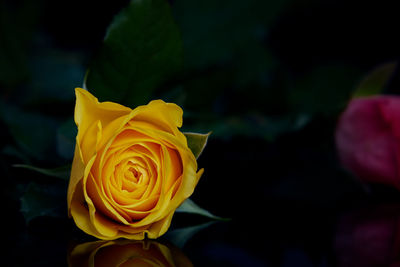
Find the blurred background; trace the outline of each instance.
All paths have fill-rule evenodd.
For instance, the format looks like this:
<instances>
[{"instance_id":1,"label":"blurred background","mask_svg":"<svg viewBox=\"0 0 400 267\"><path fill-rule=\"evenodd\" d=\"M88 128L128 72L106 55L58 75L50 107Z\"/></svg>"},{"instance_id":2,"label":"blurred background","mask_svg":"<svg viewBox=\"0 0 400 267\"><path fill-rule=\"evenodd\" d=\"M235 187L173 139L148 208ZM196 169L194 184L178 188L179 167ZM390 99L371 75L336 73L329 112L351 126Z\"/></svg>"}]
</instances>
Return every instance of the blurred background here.
<instances>
[{"instance_id":1,"label":"blurred background","mask_svg":"<svg viewBox=\"0 0 400 267\"><path fill-rule=\"evenodd\" d=\"M176 24L166 25L156 11L143 25L148 25L131 38L122 31L104 38L109 24L119 22L115 16L130 2L120 0L94 3L87 1L1 0L0 11L0 164L4 243L9 251L5 260L9 266L64 266L71 240L79 241L87 238L67 217L65 197L76 132L73 120L75 87L82 87L87 69L91 69L85 85L102 101L116 101L132 108L157 98L176 103L184 109L184 131L213 132L198 164L206 170L191 199L214 214L233 220L211 224L187 241L182 250L195 266L355 266L386 266L400 260L397 245L399 192L384 186L365 186L342 168L336 154L334 135L337 120L355 90L370 73L384 64L392 64L390 79L384 84L384 93L398 94L400 89L399 71L396 65L400 43L396 37L400 16L390 1L380 2L295 0L266 1L258 0L170 0L171 12ZM112 42L106 39L119 38L135 46L137 37L150 38L155 34L163 41L162 32L178 38L167 42L171 46L164 56L172 63L158 66L140 65L146 59L139 54L127 59L123 64L137 64L136 80L130 81L130 87L111 81L100 83L96 75L105 69L99 62L104 62ZM358 250L359 245L370 242L378 245L370 251ZM178 215L173 227L199 218L182 218ZM39 172L31 169L16 168L15 163L44 168ZM372 230L376 235L355 235L359 228ZM156 77L160 72L169 74L147 82L146 77ZM359 263L367 255L374 259Z\"/></svg>"}]
</instances>

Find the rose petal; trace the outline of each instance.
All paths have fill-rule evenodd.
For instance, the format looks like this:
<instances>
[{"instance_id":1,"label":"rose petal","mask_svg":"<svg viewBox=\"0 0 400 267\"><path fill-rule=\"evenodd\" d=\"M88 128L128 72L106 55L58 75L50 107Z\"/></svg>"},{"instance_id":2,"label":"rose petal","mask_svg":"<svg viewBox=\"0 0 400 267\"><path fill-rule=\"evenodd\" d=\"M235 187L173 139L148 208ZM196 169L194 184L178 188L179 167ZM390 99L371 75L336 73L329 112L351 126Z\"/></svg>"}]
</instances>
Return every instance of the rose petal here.
<instances>
[{"instance_id":1,"label":"rose petal","mask_svg":"<svg viewBox=\"0 0 400 267\"><path fill-rule=\"evenodd\" d=\"M356 174L360 179L371 182L376 182L399 186L400 182L398 174L398 154L399 148L398 143L394 137L392 126L389 118L394 115L386 111L388 103L392 101L384 97L371 97L356 99L351 101L348 107L339 120L336 132L336 143L338 148L339 156L344 166Z\"/></svg>"},{"instance_id":2,"label":"rose petal","mask_svg":"<svg viewBox=\"0 0 400 267\"><path fill-rule=\"evenodd\" d=\"M109 102L105 102L99 103L97 98L96 98L86 90L80 88L76 88L75 91L76 95L75 116L75 121L78 127L78 137L79 142L80 142L87 129L97 121L100 120L104 128L108 126L108 124L114 120L130 114L132 110L116 103Z\"/></svg>"},{"instance_id":3,"label":"rose petal","mask_svg":"<svg viewBox=\"0 0 400 267\"><path fill-rule=\"evenodd\" d=\"M88 234L89 234L98 238L102 238L103 236L96 230L91 221L90 218L87 208L84 204L85 202L83 192L82 181L79 181L77 188L78 190L75 191L70 206L70 212L77 226L81 229Z\"/></svg>"},{"instance_id":4,"label":"rose petal","mask_svg":"<svg viewBox=\"0 0 400 267\"><path fill-rule=\"evenodd\" d=\"M149 104L145 106L141 106L140 112L134 117L134 120L137 120L146 122L150 121L154 124L160 126L165 130L171 130L172 132L176 132L176 127L182 127L182 122L183 112L181 108L175 104L171 103L167 103L161 100L152 100Z\"/></svg>"},{"instance_id":5,"label":"rose petal","mask_svg":"<svg viewBox=\"0 0 400 267\"><path fill-rule=\"evenodd\" d=\"M70 211L71 209L71 203L73 195L76 189L77 185L81 180L84 174L85 166L82 160L81 154L80 150L79 145L76 145L74 155L73 162L71 170L71 174L68 189L67 196L68 212L70 217L71 215Z\"/></svg>"},{"instance_id":6,"label":"rose petal","mask_svg":"<svg viewBox=\"0 0 400 267\"><path fill-rule=\"evenodd\" d=\"M168 229L171 223L171 222L174 212L170 212L166 217L162 219L151 225L150 229L148 231L148 237L153 239L157 238L165 233Z\"/></svg>"}]
</instances>

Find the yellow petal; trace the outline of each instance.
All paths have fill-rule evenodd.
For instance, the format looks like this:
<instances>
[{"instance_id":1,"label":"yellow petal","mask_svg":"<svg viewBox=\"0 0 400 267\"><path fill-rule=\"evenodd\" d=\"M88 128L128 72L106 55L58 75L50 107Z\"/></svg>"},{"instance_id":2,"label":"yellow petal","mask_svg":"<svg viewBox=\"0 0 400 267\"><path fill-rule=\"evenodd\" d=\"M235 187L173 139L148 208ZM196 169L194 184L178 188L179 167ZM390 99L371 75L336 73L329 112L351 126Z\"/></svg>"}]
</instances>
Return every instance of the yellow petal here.
<instances>
[{"instance_id":1,"label":"yellow petal","mask_svg":"<svg viewBox=\"0 0 400 267\"><path fill-rule=\"evenodd\" d=\"M166 184L165 186L167 191L170 189L177 179L181 177L183 170L182 162L181 161L179 155L177 151L167 147L163 146L162 145L163 158L162 156L163 165L163 169L166 175Z\"/></svg>"},{"instance_id":2,"label":"yellow petal","mask_svg":"<svg viewBox=\"0 0 400 267\"><path fill-rule=\"evenodd\" d=\"M177 105L173 103L167 103L162 100L153 100L147 105L142 107L146 108L141 109L135 117L139 120L150 122L159 121L171 126L180 127L182 126L182 122L183 110Z\"/></svg>"},{"instance_id":3,"label":"yellow petal","mask_svg":"<svg viewBox=\"0 0 400 267\"><path fill-rule=\"evenodd\" d=\"M134 233L130 233L129 230L122 230L117 234L116 238L123 238L133 240L143 240L145 237L145 233L147 230L147 225L146 227L140 228L132 228L132 227L129 229L132 229ZM119 229L129 228L127 226L122 226L124 227L119 227ZM139 229L138 231L136 230Z\"/></svg>"},{"instance_id":4,"label":"yellow petal","mask_svg":"<svg viewBox=\"0 0 400 267\"><path fill-rule=\"evenodd\" d=\"M82 160L79 146L77 145L76 144L75 149L74 156L71 171L71 175L70 177L67 195L68 212L69 216L71 216L70 209L71 209L71 205L72 197L76 189L77 185L82 179L84 175L85 166Z\"/></svg>"},{"instance_id":5,"label":"yellow petal","mask_svg":"<svg viewBox=\"0 0 400 267\"><path fill-rule=\"evenodd\" d=\"M75 88L76 97L75 116L75 121L78 127L78 141L80 142L85 134L88 128L94 123L99 120L103 126L103 128L107 127L109 123L120 117L130 114L131 109L123 106L116 103L109 102L105 102L99 103L97 98L92 95L88 91L81 88Z\"/></svg>"},{"instance_id":6,"label":"yellow petal","mask_svg":"<svg viewBox=\"0 0 400 267\"><path fill-rule=\"evenodd\" d=\"M101 122L102 121L98 120L97 121L90 125L90 126L86 131L81 141L76 140L77 144L80 148L81 154L82 159L85 165L94 155L95 155L99 149L99 144L101 140L102 134L102 127Z\"/></svg>"},{"instance_id":7,"label":"yellow petal","mask_svg":"<svg viewBox=\"0 0 400 267\"><path fill-rule=\"evenodd\" d=\"M78 227L79 228L88 234L96 237L102 239L103 237L94 227L90 219L89 213L87 207L86 207L84 198L83 194L82 181L80 181L77 186L77 190L75 190L70 206L70 211L75 223Z\"/></svg>"},{"instance_id":8,"label":"yellow petal","mask_svg":"<svg viewBox=\"0 0 400 267\"><path fill-rule=\"evenodd\" d=\"M115 204L114 206L109 202L108 198L103 195L103 192L96 183L92 175L91 174L87 181L87 192L90 198L93 202L97 209L100 211L109 218L117 222L119 222L123 224L129 224L128 220L129 216L122 211L120 210L116 210Z\"/></svg>"},{"instance_id":9,"label":"yellow petal","mask_svg":"<svg viewBox=\"0 0 400 267\"><path fill-rule=\"evenodd\" d=\"M204 169L200 169L196 174L195 170L193 175L193 169L188 169L188 170L184 175L182 185L177 194L182 193L185 199L190 197L194 191L195 188L198 182L204 171Z\"/></svg>"},{"instance_id":10,"label":"yellow petal","mask_svg":"<svg viewBox=\"0 0 400 267\"><path fill-rule=\"evenodd\" d=\"M176 128L182 126L182 120L183 112L181 108L175 104L171 103L166 103L161 100L153 100L147 105L138 107L134 110L136 113L132 119L131 124L133 126L135 126L135 121L143 122L147 122L153 125L162 130L172 134L176 136L182 140L186 140L181 132Z\"/></svg>"},{"instance_id":11,"label":"yellow petal","mask_svg":"<svg viewBox=\"0 0 400 267\"><path fill-rule=\"evenodd\" d=\"M159 221L153 224L152 225L148 231L148 237L152 239L153 239L157 238L165 233L168 229L171 223L171 222L174 212L170 212L166 217Z\"/></svg>"}]
</instances>

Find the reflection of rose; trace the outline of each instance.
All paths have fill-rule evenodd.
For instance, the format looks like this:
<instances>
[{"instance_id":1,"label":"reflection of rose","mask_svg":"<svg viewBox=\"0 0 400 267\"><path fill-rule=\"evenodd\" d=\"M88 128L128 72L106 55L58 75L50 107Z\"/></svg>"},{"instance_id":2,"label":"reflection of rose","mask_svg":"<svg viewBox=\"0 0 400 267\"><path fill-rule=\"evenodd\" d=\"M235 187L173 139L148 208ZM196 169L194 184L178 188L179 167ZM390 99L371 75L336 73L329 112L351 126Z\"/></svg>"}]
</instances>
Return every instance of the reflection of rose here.
<instances>
[{"instance_id":1,"label":"reflection of rose","mask_svg":"<svg viewBox=\"0 0 400 267\"><path fill-rule=\"evenodd\" d=\"M400 266L400 205L395 206L383 206L365 209L357 212L352 213L342 218L338 225L338 230L335 245L337 254L338 266L343 267L365 267L386 266L391 267Z\"/></svg>"},{"instance_id":2,"label":"reflection of rose","mask_svg":"<svg viewBox=\"0 0 400 267\"><path fill-rule=\"evenodd\" d=\"M343 165L364 181L382 183L394 186L400 190L400 97L390 96L376 96L378 97L359 98L351 101L339 120L336 133L336 141L339 155Z\"/></svg>"},{"instance_id":3,"label":"reflection of rose","mask_svg":"<svg viewBox=\"0 0 400 267\"><path fill-rule=\"evenodd\" d=\"M197 163L194 155L188 147L186 138L178 129L182 124L182 110L176 105L157 100L133 110L112 102L100 102L86 90L77 88L76 93L75 121L78 127L75 152L68 192L68 209L77 226L87 233L101 239L111 240L121 237L140 240L146 235L150 238L156 238L166 232L170 224L175 209L187 198L191 195L203 171L196 173Z\"/></svg>"},{"instance_id":4,"label":"reflection of rose","mask_svg":"<svg viewBox=\"0 0 400 267\"><path fill-rule=\"evenodd\" d=\"M119 240L115 241L100 241L81 244L73 248L68 257L70 267L94 267L133 266L163 266L167 267L172 266L181 267L188 266L188 267L193 266L189 259L179 250L174 247L161 244L157 242L148 240L144 241L137 241Z\"/></svg>"}]
</instances>

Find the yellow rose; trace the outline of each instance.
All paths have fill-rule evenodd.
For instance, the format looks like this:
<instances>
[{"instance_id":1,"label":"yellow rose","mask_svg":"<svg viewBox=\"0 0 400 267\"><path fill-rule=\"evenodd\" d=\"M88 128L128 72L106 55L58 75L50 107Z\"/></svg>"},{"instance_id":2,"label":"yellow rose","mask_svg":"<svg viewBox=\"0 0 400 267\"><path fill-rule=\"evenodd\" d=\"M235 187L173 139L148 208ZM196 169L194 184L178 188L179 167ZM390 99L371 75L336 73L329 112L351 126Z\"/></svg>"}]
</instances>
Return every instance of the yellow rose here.
<instances>
[{"instance_id":1,"label":"yellow rose","mask_svg":"<svg viewBox=\"0 0 400 267\"><path fill-rule=\"evenodd\" d=\"M197 171L196 158L188 147L186 137L178 129L182 124L182 110L179 106L159 100L152 101L147 105L131 109L112 102L100 102L86 90L77 87L76 93L75 120L78 130L67 199L69 216L72 216L77 226L87 233L101 239L108 240L123 238L140 240L146 237L156 238L165 233L169 227L175 210L180 204L192 194L204 169Z\"/></svg>"},{"instance_id":2,"label":"yellow rose","mask_svg":"<svg viewBox=\"0 0 400 267\"><path fill-rule=\"evenodd\" d=\"M68 254L68 262L70 267L94 267L127 266L142 266L189 267L193 265L187 257L178 249L172 246L164 245L154 241L137 241L118 240L114 241L99 241L80 244L74 247Z\"/></svg>"}]
</instances>

